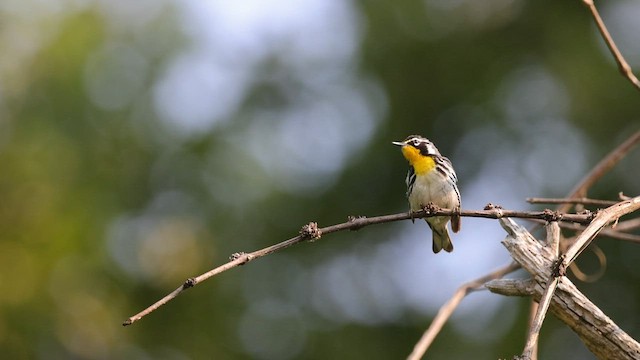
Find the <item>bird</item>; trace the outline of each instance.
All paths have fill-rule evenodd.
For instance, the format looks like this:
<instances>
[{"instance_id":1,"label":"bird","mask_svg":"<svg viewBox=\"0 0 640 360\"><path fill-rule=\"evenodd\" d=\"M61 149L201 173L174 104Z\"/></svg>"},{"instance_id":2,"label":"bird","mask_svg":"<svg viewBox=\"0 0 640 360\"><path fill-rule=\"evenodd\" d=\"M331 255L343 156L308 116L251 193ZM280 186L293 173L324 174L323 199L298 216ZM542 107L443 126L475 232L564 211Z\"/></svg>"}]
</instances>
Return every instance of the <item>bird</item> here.
<instances>
[{"instance_id":1,"label":"bird","mask_svg":"<svg viewBox=\"0 0 640 360\"><path fill-rule=\"evenodd\" d=\"M431 141L419 135L410 135L403 141L395 141L391 143L400 147L403 155L410 165L406 178L407 190L406 194L410 207L411 212L422 210L431 203L441 208L459 211L461 204L460 193L457 186L457 177L450 160L442 155ZM451 228L456 234L460 229L460 215L438 216L425 218L433 234L433 252L437 253L444 249L447 253L453 251L453 246L449 232L446 225L451 219Z\"/></svg>"}]
</instances>

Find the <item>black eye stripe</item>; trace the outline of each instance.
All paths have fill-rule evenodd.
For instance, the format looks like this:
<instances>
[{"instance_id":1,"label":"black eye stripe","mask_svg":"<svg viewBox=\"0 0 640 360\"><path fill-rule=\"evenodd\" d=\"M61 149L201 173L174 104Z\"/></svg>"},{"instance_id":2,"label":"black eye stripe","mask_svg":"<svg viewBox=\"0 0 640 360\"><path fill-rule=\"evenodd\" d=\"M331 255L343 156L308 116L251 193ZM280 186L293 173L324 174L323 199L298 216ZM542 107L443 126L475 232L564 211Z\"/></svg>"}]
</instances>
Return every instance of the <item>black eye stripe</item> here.
<instances>
[{"instance_id":1,"label":"black eye stripe","mask_svg":"<svg viewBox=\"0 0 640 360\"><path fill-rule=\"evenodd\" d=\"M420 151L421 154L426 156L428 155L433 155L431 154L430 154L429 149L427 145L428 144L422 143L418 145L420 146L416 146Z\"/></svg>"},{"instance_id":2,"label":"black eye stripe","mask_svg":"<svg viewBox=\"0 0 640 360\"><path fill-rule=\"evenodd\" d=\"M405 144L414 148L418 149L422 155L428 156L435 155L440 155L437 149L433 143L429 140L423 137L416 135L411 135L404 140Z\"/></svg>"}]
</instances>

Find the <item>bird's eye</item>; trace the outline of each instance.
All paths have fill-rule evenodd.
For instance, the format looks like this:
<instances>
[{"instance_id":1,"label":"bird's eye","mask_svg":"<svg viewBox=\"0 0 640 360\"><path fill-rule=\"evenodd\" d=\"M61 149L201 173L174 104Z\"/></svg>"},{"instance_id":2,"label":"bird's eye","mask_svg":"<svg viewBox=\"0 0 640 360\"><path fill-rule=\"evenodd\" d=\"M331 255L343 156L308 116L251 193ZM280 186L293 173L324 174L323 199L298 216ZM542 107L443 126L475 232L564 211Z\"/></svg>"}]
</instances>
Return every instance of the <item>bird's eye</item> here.
<instances>
[{"instance_id":1,"label":"bird's eye","mask_svg":"<svg viewBox=\"0 0 640 360\"><path fill-rule=\"evenodd\" d=\"M413 140L413 144L416 148L419 144L419 141L415 139Z\"/></svg>"}]
</instances>

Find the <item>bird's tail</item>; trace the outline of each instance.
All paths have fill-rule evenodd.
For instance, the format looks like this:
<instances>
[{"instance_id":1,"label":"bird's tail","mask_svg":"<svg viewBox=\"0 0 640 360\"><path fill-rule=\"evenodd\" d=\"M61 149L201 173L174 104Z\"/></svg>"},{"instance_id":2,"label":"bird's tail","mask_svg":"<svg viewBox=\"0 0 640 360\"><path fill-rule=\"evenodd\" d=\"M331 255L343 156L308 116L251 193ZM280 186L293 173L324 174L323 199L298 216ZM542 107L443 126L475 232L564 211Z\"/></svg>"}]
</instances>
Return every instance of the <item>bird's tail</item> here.
<instances>
[{"instance_id":1,"label":"bird's tail","mask_svg":"<svg viewBox=\"0 0 640 360\"><path fill-rule=\"evenodd\" d=\"M435 225L429 224L433 234L433 252L436 253L440 252L443 248L447 252L453 252L453 245L447 228L445 223L443 224L439 224Z\"/></svg>"}]
</instances>

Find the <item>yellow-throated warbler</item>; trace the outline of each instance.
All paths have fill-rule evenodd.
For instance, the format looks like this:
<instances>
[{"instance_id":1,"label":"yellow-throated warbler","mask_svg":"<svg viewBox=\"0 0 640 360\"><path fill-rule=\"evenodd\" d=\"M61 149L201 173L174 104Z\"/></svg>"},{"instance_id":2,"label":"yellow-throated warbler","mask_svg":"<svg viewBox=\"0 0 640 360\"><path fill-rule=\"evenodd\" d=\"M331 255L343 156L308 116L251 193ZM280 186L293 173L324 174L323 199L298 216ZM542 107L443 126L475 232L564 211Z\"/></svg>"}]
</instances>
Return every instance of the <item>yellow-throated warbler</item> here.
<instances>
[{"instance_id":1,"label":"yellow-throated warbler","mask_svg":"<svg viewBox=\"0 0 640 360\"><path fill-rule=\"evenodd\" d=\"M407 197L409 201L411 211L417 211L422 209L430 203L442 208L451 209L460 209L460 195L457 186L457 177L449 159L441 155L433 143L426 138L416 135L411 135L401 142L393 142L393 144L400 146L403 154L410 164L406 179L407 189ZM433 252L437 253L443 249L448 252L454 250L446 224L451 220L451 227L454 232L458 232L460 228L460 218L457 214L451 217L443 216L424 218L433 232Z\"/></svg>"}]
</instances>

